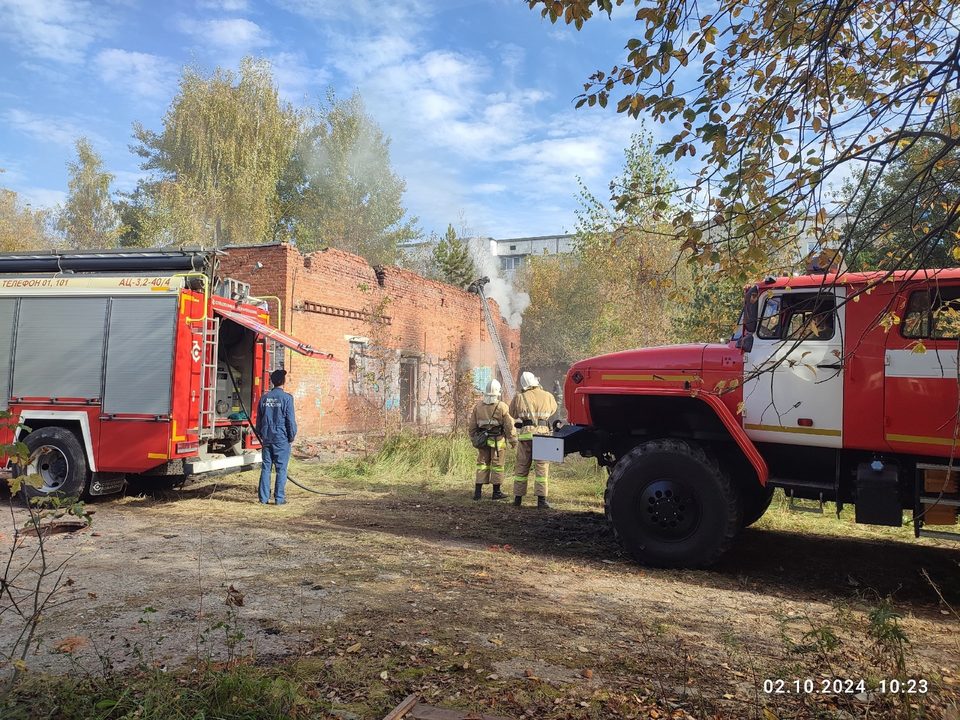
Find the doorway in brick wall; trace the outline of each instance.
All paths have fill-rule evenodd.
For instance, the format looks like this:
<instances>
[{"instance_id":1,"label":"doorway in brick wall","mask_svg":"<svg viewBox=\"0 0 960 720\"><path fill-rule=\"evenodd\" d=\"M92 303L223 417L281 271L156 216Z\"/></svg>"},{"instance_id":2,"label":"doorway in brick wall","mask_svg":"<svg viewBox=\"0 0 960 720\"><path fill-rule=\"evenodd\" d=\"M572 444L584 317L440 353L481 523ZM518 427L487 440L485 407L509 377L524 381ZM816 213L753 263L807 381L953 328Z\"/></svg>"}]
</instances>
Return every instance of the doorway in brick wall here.
<instances>
[{"instance_id":1,"label":"doorway in brick wall","mask_svg":"<svg viewBox=\"0 0 960 720\"><path fill-rule=\"evenodd\" d=\"M400 364L400 407L402 422L416 425L418 421L419 371L419 357L401 357Z\"/></svg>"}]
</instances>

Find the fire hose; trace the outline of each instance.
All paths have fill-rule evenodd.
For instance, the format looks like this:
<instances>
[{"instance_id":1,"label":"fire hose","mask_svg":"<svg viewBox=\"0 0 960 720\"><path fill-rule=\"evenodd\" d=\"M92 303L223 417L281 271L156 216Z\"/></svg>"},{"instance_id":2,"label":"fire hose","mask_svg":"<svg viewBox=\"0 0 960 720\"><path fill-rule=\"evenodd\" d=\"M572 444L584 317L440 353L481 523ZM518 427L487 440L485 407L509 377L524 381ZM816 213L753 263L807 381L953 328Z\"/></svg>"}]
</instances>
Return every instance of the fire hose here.
<instances>
[{"instance_id":1,"label":"fire hose","mask_svg":"<svg viewBox=\"0 0 960 720\"><path fill-rule=\"evenodd\" d=\"M249 423L250 428L262 446L266 445L265 444L244 404L239 387L234 376L234 369L229 363L225 363L241 409L246 418ZM287 480L305 491L322 496L333 497L346 496L348 493L343 492L325 492L314 489L302 484L296 480L288 473Z\"/></svg>"}]
</instances>

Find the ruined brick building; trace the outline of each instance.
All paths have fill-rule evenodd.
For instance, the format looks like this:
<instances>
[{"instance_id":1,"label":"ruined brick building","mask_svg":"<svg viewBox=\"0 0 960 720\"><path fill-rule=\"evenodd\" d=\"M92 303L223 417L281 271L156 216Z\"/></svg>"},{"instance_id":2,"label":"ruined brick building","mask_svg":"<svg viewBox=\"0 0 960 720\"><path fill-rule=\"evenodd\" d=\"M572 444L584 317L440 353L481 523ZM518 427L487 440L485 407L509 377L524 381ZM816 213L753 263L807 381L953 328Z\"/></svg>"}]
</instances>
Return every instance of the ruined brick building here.
<instances>
[{"instance_id":1,"label":"ruined brick building","mask_svg":"<svg viewBox=\"0 0 960 720\"><path fill-rule=\"evenodd\" d=\"M426 432L446 430L462 422L478 391L492 377L497 377L495 348L487 331L479 296L396 267L373 268L362 258L333 248L306 255L288 244L230 248L220 262L220 275L249 283L253 295L267 299L273 324L298 338L335 356L335 362L310 359L289 351L277 359L288 371L287 389L296 399L301 438L317 438L347 433L372 432L404 426ZM519 372L520 330L509 328L494 301L490 303L514 378Z\"/></svg>"}]
</instances>

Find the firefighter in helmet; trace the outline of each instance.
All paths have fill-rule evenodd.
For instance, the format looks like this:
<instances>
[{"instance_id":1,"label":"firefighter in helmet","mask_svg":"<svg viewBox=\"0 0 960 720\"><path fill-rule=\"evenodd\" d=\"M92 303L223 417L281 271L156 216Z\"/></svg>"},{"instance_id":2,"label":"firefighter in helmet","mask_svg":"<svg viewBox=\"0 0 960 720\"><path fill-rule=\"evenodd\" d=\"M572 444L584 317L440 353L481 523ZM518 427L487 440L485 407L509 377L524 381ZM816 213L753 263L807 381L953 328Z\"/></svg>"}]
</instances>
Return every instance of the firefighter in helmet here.
<instances>
[{"instance_id":1,"label":"firefighter in helmet","mask_svg":"<svg viewBox=\"0 0 960 720\"><path fill-rule=\"evenodd\" d=\"M549 465L546 461L532 461L532 443L534 434L549 434L548 420L557 411L558 405L553 395L541 388L538 378L532 372L522 372L520 379L520 392L512 399L509 410L511 415L516 418L519 429L519 445L517 449L514 477L514 506L520 506L527 491L527 479L533 464L535 475L535 493L538 499L538 508L550 508L547 498Z\"/></svg>"},{"instance_id":2,"label":"firefighter in helmet","mask_svg":"<svg viewBox=\"0 0 960 720\"><path fill-rule=\"evenodd\" d=\"M473 408L470 418L470 433L478 450L476 472L474 500L481 500L483 484L493 484L492 499L497 500L505 499L507 495L501 492L501 486L505 473L505 453L507 440L512 445L516 445L514 421L509 412L508 407L501 399L501 384L495 379L491 379L481 400Z\"/></svg>"}]
</instances>

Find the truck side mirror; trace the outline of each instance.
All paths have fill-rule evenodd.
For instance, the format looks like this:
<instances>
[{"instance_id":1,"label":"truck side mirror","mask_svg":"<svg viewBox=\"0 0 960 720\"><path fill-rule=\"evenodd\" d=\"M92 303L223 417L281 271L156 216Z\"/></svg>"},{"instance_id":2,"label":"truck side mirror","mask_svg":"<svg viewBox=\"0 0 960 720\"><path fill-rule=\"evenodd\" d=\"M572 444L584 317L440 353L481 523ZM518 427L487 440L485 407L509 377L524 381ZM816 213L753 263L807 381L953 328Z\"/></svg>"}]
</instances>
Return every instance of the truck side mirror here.
<instances>
[{"instance_id":1,"label":"truck side mirror","mask_svg":"<svg viewBox=\"0 0 960 720\"><path fill-rule=\"evenodd\" d=\"M760 289L755 285L748 288L745 293L743 308L743 323L744 335L751 335L756 332L758 323L759 303Z\"/></svg>"}]
</instances>

